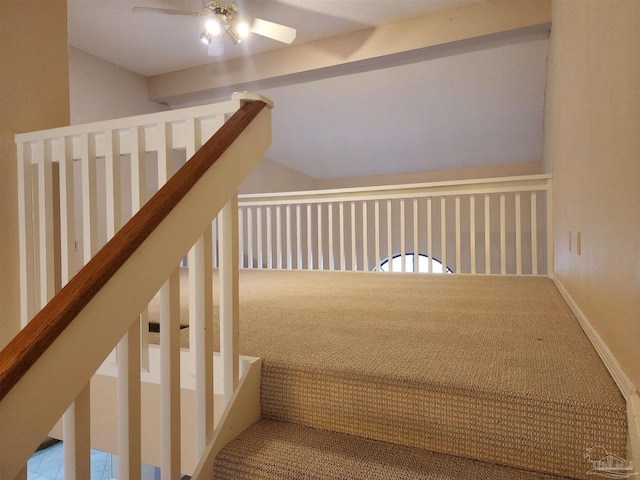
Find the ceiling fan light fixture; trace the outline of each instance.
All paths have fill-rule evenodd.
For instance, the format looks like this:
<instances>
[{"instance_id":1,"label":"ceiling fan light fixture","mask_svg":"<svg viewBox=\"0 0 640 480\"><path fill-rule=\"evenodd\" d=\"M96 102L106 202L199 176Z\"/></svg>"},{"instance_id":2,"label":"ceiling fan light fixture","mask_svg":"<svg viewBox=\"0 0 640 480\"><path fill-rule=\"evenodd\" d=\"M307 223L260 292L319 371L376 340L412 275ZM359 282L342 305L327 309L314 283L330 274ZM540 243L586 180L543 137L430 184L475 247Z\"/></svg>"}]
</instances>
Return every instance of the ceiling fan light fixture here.
<instances>
[{"instance_id":1,"label":"ceiling fan light fixture","mask_svg":"<svg viewBox=\"0 0 640 480\"><path fill-rule=\"evenodd\" d=\"M225 28L225 29L228 34L231 38L234 44L238 44L241 43L242 39L238 32L232 25L226 23Z\"/></svg>"},{"instance_id":2,"label":"ceiling fan light fixture","mask_svg":"<svg viewBox=\"0 0 640 480\"><path fill-rule=\"evenodd\" d=\"M296 29L258 18L246 18L238 15L238 7L234 4L228 5L216 0L202 0L202 11L192 10L181 10L164 8L142 7L132 7L133 12L154 12L169 15L187 16L200 18L205 20L204 30L199 37L203 44L209 45L209 56L223 56L223 42L213 42L215 36L228 34L234 44L239 44L252 33L284 43L290 44L296 39Z\"/></svg>"},{"instance_id":3,"label":"ceiling fan light fixture","mask_svg":"<svg viewBox=\"0 0 640 480\"><path fill-rule=\"evenodd\" d=\"M248 23L244 21L240 21L237 25L236 27L237 33L240 38L245 38L249 35L250 29Z\"/></svg>"},{"instance_id":4,"label":"ceiling fan light fixture","mask_svg":"<svg viewBox=\"0 0 640 480\"><path fill-rule=\"evenodd\" d=\"M221 27L219 22L217 20L211 19L206 22L206 30L210 35L215 36L219 35L221 31Z\"/></svg>"},{"instance_id":5,"label":"ceiling fan light fixture","mask_svg":"<svg viewBox=\"0 0 640 480\"><path fill-rule=\"evenodd\" d=\"M210 45L212 41L212 37L210 33L206 30L201 33L200 38L201 42L206 45Z\"/></svg>"}]
</instances>

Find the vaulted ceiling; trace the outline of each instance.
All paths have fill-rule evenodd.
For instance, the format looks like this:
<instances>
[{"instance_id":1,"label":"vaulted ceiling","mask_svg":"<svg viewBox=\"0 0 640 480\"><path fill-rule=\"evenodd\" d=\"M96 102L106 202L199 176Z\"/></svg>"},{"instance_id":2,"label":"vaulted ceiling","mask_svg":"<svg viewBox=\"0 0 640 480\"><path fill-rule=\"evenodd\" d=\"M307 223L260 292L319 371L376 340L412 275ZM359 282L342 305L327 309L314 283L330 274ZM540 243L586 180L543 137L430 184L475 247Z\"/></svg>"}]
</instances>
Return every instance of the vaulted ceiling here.
<instances>
[{"instance_id":1,"label":"vaulted ceiling","mask_svg":"<svg viewBox=\"0 0 640 480\"><path fill-rule=\"evenodd\" d=\"M412 172L539 161L541 156L543 107L549 18L544 9L514 11L514 0L405 0L401 1L341 0L245 0L236 4L243 13L297 28L298 36L292 47L255 35L239 46L226 43L224 58L209 57L198 37L203 28L202 18L131 12L133 6L200 10L200 0L68 0L70 45L150 78L151 96L174 107L210 102L227 96L230 91L249 87L275 100L273 144L266 157L317 178L329 178Z\"/></svg>"}]
</instances>

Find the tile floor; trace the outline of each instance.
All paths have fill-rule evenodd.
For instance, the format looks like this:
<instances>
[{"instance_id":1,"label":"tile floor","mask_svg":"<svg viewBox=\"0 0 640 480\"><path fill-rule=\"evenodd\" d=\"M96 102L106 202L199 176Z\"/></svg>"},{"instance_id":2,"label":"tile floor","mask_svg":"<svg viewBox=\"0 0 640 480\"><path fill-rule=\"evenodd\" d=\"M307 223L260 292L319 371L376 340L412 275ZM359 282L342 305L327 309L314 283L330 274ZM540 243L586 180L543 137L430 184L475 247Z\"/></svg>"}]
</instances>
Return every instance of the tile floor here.
<instances>
[{"instance_id":1,"label":"tile floor","mask_svg":"<svg viewBox=\"0 0 640 480\"><path fill-rule=\"evenodd\" d=\"M28 480L63 480L64 478L62 441L37 452L29 459L27 466L27 474ZM111 480L111 454L95 450L91 450L91 480Z\"/></svg>"}]
</instances>

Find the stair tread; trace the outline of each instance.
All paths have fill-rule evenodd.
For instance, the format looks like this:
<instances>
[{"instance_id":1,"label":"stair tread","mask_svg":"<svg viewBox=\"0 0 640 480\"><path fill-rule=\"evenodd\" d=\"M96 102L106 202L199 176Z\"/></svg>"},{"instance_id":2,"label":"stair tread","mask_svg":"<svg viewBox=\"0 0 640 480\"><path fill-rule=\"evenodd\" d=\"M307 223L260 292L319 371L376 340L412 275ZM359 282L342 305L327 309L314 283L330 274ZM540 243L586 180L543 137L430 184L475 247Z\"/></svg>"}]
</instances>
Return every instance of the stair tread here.
<instances>
[{"instance_id":1,"label":"stair tread","mask_svg":"<svg viewBox=\"0 0 640 480\"><path fill-rule=\"evenodd\" d=\"M497 480L556 480L567 478L522 470L454 456L430 452L422 449L387 443L341 433L307 427L299 424L268 420L261 420L246 430L219 453L214 466L216 479L332 479L347 478L351 479L456 480L468 480L481 478Z\"/></svg>"}]
</instances>

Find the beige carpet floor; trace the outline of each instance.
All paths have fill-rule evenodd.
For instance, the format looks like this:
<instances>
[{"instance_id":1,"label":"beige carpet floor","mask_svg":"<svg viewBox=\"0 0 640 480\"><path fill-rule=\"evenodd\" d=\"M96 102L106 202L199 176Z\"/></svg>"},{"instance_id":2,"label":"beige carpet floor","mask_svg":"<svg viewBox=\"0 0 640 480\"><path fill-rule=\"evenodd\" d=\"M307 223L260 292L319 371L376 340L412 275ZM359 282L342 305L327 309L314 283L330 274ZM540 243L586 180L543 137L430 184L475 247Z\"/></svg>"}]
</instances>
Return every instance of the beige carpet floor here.
<instances>
[{"instance_id":1,"label":"beige carpet floor","mask_svg":"<svg viewBox=\"0 0 640 480\"><path fill-rule=\"evenodd\" d=\"M618 389L551 280L540 277L514 277L243 270L240 277L240 353L263 357L262 405L264 417L486 461L585 479L589 465L582 459L585 449L598 444L624 457L626 441L626 406ZM149 317L158 315L154 306Z\"/></svg>"}]
</instances>

